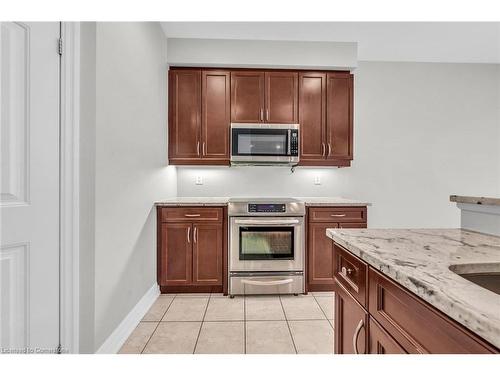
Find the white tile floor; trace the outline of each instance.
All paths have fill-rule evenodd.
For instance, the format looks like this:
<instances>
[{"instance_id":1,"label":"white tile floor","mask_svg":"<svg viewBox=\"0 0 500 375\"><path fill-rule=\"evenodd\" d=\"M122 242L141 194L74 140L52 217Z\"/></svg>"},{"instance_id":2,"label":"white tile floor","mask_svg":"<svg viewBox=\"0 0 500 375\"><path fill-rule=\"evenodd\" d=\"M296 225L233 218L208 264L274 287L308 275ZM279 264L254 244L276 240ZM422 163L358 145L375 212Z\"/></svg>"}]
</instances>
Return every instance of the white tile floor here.
<instances>
[{"instance_id":1,"label":"white tile floor","mask_svg":"<svg viewBox=\"0 0 500 375\"><path fill-rule=\"evenodd\" d=\"M161 295L140 322L121 349L120 353L137 354L141 353L228 354L324 354L333 353L333 293L327 292L312 293L306 296L251 296L230 298L217 294L177 294Z\"/></svg>"}]
</instances>

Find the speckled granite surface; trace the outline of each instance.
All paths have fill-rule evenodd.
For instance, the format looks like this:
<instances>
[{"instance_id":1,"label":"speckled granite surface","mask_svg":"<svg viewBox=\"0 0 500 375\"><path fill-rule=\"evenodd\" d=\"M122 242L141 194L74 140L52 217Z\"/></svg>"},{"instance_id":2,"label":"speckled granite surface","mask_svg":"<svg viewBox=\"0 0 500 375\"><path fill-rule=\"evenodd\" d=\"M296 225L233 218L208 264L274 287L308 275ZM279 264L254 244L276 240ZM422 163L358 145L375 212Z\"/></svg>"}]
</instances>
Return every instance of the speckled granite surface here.
<instances>
[{"instance_id":1,"label":"speckled granite surface","mask_svg":"<svg viewBox=\"0 0 500 375\"><path fill-rule=\"evenodd\" d=\"M337 243L345 248L426 301L500 349L500 296L465 279L450 270L451 268L463 273L486 272L500 272L500 237L459 229L327 229L327 235Z\"/></svg>"},{"instance_id":2,"label":"speckled granite surface","mask_svg":"<svg viewBox=\"0 0 500 375\"><path fill-rule=\"evenodd\" d=\"M472 204L485 205L489 205L500 206L500 198L486 197L467 196L451 195L450 197L450 201L452 202L461 203Z\"/></svg>"},{"instance_id":3,"label":"speckled granite surface","mask_svg":"<svg viewBox=\"0 0 500 375\"><path fill-rule=\"evenodd\" d=\"M155 206L185 206L189 205L210 206L216 206L227 205L230 198L228 197L179 197L175 198L172 198L157 202L155 202ZM291 197L304 202L308 206L367 206L371 205L370 203L354 200L338 197Z\"/></svg>"}]
</instances>

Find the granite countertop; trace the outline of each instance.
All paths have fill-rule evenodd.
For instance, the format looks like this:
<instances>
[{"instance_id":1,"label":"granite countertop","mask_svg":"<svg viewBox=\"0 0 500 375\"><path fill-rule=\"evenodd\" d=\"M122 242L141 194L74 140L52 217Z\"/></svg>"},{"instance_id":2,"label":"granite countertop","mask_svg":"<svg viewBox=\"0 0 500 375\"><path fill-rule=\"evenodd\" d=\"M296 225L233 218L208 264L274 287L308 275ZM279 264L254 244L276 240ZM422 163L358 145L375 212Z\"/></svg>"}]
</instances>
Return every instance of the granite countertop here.
<instances>
[{"instance_id":1,"label":"granite countertop","mask_svg":"<svg viewBox=\"0 0 500 375\"><path fill-rule=\"evenodd\" d=\"M156 206L186 206L190 205L209 206L223 206L228 204L230 197L178 197L176 198L171 198L156 202L155 203ZM371 205L370 203L354 200L338 197L291 197L304 202L308 206L367 206Z\"/></svg>"},{"instance_id":2,"label":"granite countertop","mask_svg":"<svg viewBox=\"0 0 500 375\"><path fill-rule=\"evenodd\" d=\"M327 229L327 236L372 266L411 291L438 309L494 345L500 349L500 295L476 285L451 271L450 267L464 273L485 272L500 272L500 237L459 229Z\"/></svg>"},{"instance_id":3,"label":"granite countertop","mask_svg":"<svg viewBox=\"0 0 500 375\"><path fill-rule=\"evenodd\" d=\"M450 197L450 201L452 202L461 203L472 204L485 205L489 205L500 206L500 198L485 197L467 196L451 195Z\"/></svg>"}]
</instances>

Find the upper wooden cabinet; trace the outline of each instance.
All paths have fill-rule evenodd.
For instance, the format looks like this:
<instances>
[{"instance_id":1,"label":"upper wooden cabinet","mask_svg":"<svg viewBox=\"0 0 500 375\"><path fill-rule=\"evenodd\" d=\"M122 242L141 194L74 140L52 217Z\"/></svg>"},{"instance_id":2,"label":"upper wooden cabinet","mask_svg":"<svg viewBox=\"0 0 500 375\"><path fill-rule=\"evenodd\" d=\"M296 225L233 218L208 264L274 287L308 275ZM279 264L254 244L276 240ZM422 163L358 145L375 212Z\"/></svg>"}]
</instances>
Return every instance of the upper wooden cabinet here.
<instances>
[{"instance_id":1,"label":"upper wooden cabinet","mask_svg":"<svg viewBox=\"0 0 500 375\"><path fill-rule=\"evenodd\" d=\"M171 69L169 73L169 160L171 164L193 164L198 165L229 164L230 105L230 75L229 71L207 70Z\"/></svg>"},{"instance_id":2,"label":"upper wooden cabinet","mask_svg":"<svg viewBox=\"0 0 500 375\"><path fill-rule=\"evenodd\" d=\"M169 158L173 165L177 161L185 161L195 159L199 159L200 155L201 104L201 70L170 70L169 75Z\"/></svg>"},{"instance_id":3,"label":"upper wooden cabinet","mask_svg":"<svg viewBox=\"0 0 500 375\"><path fill-rule=\"evenodd\" d=\"M230 143L229 138L230 134L230 73L226 71L202 71L202 117L201 126L202 159L209 159L210 163L217 161L224 163L228 162L230 156L229 152Z\"/></svg>"},{"instance_id":4,"label":"upper wooden cabinet","mask_svg":"<svg viewBox=\"0 0 500 375\"><path fill-rule=\"evenodd\" d=\"M231 121L242 123L258 123L264 121L265 92L264 88L265 84L265 79L264 72L248 71L236 71L231 73Z\"/></svg>"},{"instance_id":5,"label":"upper wooden cabinet","mask_svg":"<svg viewBox=\"0 0 500 375\"><path fill-rule=\"evenodd\" d=\"M231 73L231 121L238 123L297 123L298 119L298 76L297 72L285 72L281 71L273 72L251 71L235 71Z\"/></svg>"},{"instance_id":6,"label":"upper wooden cabinet","mask_svg":"<svg viewBox=\"0 0 500 375\"><path fill-rule=\"evenodd\" d=\"M300 123L300 166L349 166L353 157L353 75L348 72L313 72L282 70L264 70L171 68L169 72L169 162L175 165L229 165L230 155L230 123Z\"/></svg>"},{"instance_id":7,"label":"upper wooden cabinet","mask_svg":"<svg viewBox=\"0 0 500 375\"><path fill-rule=\"evenodd\" d=\"M349 166L353 156L353 76L347 72L329 73L305 72L299 74L299 121L301 128L301 140L300 165Z\"/></svg>"}]
</instances>

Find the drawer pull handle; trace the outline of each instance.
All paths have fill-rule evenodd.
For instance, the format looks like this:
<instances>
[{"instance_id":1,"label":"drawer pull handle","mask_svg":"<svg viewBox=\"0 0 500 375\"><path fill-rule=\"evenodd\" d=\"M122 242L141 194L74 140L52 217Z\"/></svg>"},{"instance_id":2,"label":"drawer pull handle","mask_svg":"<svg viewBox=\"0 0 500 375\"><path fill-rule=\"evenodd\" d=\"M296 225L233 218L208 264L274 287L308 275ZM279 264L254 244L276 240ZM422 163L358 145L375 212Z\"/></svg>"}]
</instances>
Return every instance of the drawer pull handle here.
<instances>
[{"instance_id":1,"label":"drawer pull handle","mask_svg":"<svg viewBox=\"0 0 500 375\"><path fill-rule=\"evenodd\" d=\"M190 236L191 226L189 226L187 232L187 242L190 243Z\"/></svg>"},{"instance_id":2,"label":"drawer pull handle","mask_svg":"<svg viewBox=\"0 0 500 375\"><path fill-rule=\"evenodd\" d=\"M342 274L345 276L349 275L350 276L354 271L352 269L348 268L347 269L344 265L341 269Z\"/></svg>"},{"instance_id":3,"label":"drawer pull handle","mask_svg":"<svg viewBox=\"0 0 500 375\"><path fill-rule=\"evenodd\" d=\"M293 279L289 278L290 279L280 279L264 281L252 279L244 279L241 281L243 284L259 286L265 286L282 285L289 284L293 282Z\"/></svg>"},{"instance_id":4,"label":"drawer pull handle","mask_svg":"<svg viewBox=\"0 0 500 375\"><path fill-rule=\"evenodd\" d=\"M357 347L357 343L359 335L360 332L364 325L364 321L365 320L361 319L357 327L353 336L353 346L354 352L355 354L359 354L358 348Z\"/></svg>"},{"instance_id":5,"label":"drawer pull handle","mask_svg":"<svg viewBox=\"0 0 500 375\"><path fill-rule=\"evenodd\" d=\"M345 214L331 214L331 217L344 217L347 215Z\"/></svg>"},{"instance_id":6,"label":"drawer pull handle","mask_svg":"<svg viewBox=\"0 0 500 375\"><path fill-rule=\"evenodd\" d=\"M185 217L199 217L202 215L200 214L185 214Z\"/></svg>"}]
</instances>

